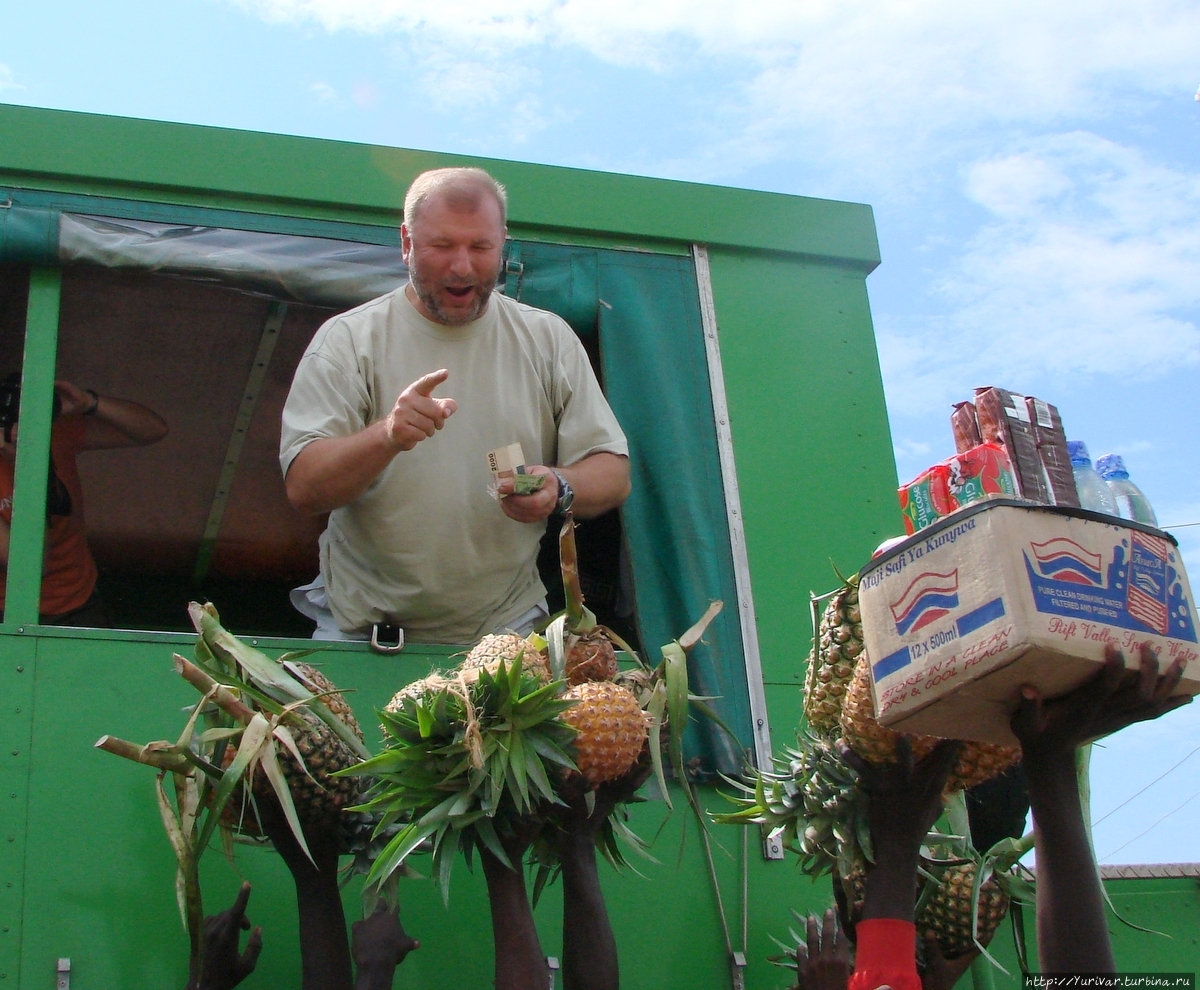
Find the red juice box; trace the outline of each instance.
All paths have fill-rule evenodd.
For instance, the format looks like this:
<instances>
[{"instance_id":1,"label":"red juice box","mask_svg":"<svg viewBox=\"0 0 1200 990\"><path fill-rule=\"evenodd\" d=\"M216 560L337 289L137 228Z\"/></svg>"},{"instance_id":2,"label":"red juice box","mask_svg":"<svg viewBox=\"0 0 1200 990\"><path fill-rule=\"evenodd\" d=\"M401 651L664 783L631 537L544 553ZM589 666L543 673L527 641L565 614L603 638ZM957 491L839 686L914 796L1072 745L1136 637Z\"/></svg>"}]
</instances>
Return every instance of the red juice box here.
<instances>
[{"instance_id":1,"label":"red juice box","mask_svg":"<svg viewBox=\"0 0 1200 990\"><path fill-rule=\"evenodd\" d=\"M954 508L960 508L991 495L1001 495L1016 496L1017 492L1011 463L1004 448L994 443L982 443L943 462L948 470L947 486Z\"/></svg>"},{"instance_id":2,"label":"red juice box","mask_svg":"<svg viewBox=\"0 0 1200 990\"><path fill-rule=\"evenodd\" d=\"M950 471L945 464L938 464L921 473L911 482L901 487L898 492L906 533L910 535L950 513L957 507L950 493L949 486Z\"/></svg>"}]
</instances>

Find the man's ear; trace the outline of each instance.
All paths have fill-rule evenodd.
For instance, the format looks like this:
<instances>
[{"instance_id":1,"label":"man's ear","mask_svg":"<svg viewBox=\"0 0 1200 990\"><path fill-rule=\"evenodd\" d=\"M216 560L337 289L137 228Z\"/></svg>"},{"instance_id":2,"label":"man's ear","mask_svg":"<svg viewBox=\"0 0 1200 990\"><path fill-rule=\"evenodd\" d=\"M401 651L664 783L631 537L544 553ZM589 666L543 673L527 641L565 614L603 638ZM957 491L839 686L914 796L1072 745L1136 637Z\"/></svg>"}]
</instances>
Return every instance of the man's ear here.
<instances>
[{"instance_id":1,"label":"man's ear","mask_svg":"<svg viewBox=\"0 0 1200 990\"><path fill-rule=\"evenodd\" d=\"M400 227L402 260L407 264L412 248L412 239L407 225L402 223Z\"/></svg>"}]
</instances>

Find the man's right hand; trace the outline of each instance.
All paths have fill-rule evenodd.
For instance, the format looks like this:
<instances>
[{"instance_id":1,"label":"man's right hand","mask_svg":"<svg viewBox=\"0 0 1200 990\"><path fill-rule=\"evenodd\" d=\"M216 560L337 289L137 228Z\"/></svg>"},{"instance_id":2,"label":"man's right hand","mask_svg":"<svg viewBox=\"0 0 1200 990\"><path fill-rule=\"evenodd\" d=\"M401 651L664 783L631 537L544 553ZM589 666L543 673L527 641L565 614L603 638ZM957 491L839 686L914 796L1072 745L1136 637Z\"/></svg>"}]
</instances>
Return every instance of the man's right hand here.
<instances>
[{"instance_id":1,"label":"man's right hand","mask_svg":"<svg viewBox=\"0 0 1200 990\"><path fill-rule=\"evenodd\" d=\"M319 514L347 505L362 496L379 475L401 452L411 450L421 441L433 435L458 408L454 399L432 397L431 392L448 378L448 370L441 369L423 376L403 390L387 416L348 436L318 438L305 445L293 460L285 476L285 489L290 503L301 512Z\"/></svg>"},{"instance_id":2,"label":"man's right hand","mask_svg":"<svg viewBox=\"0 0 1200 990\"><path fill-rule=\"evenodd\" d=\"M413 449L419 442L434 435L457 409L457 404L453 398L437 398L432 396L432 391L447 380L449 373L446 368L422 376L403 390L385 421L386 430L392 442L399 450L406 451Z\"/></svg>"}]
</instances>

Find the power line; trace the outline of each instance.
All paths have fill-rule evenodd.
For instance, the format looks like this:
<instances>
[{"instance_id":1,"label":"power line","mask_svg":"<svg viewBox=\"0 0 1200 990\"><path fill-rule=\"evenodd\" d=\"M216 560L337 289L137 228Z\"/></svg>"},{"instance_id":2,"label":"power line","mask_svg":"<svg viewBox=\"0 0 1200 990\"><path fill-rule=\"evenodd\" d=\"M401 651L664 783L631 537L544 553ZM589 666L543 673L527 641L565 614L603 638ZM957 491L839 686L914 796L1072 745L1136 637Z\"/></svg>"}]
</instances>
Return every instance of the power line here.
<instances>
[{"instance_id":1,"label":"power line","mask_svg":"<svg viewBox=\"0 0 1200 990\"><path fill-rule=\"evenodd\" d=\"M1139 839L1147 834L1163 821L1180 810L1197 797L1200 797L1200 791L1199 790L1181 804L1171 811L1164 815L1145 830L1115 849L1101 857L1106 860Z\"/></svg>"},{"instance_id":2,"label":"power line","mask_svg":"<svg viewBox=\"0 0 1200 990\"><path fill-rule=\"evenodd\" d=\"M1180 766L1200 750L1199 745L1166 771L1146 785L1140 790L1112 809L1102 817L1093 821L1093 827L1104 821L1116 812L1144 793L1151 787Z\"/></svg>"},{"instance_id":3,"label":"power line","mask_svg":"<svg viewBox=\"0 0 1200 990\"><path fill-rule=\"evenodd\" d=\"M1182 528L1200 526L1200 521L1192 522L1159 527L1161 529L1166 530L1170 530L1178 528Z\"/></svg>"}]
</instances>

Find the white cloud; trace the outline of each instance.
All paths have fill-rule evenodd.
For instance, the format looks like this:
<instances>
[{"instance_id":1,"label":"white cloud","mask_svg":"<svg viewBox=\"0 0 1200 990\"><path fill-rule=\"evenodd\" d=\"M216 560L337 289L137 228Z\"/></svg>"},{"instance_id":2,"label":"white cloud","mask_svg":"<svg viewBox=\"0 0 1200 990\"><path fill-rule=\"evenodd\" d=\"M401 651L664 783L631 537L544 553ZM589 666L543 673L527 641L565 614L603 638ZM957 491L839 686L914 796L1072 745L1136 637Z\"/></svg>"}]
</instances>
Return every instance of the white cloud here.
<instances>
[{"instance_id":1,"label":"white cloud","mask_svg":"<svg viewBox=\"0 0 1200 990\"><path fill-rule=\"evenodd\" d=\"M880 156L887 156L887 168L912 168L915 153L938 135L946 152L997 127L1076 114L1107 114L1115 86L1153 94L1193 91L1194 53L1200 41L1200 6L1180 0L1148 0L1133 6L1121 0L1067 0L1054 4L1025 0L1002 4L964 4L954 0L809 0L765 0L731 6L722 0L467 0L231 0L272 21L313 22L327 29L406 35L420 45L441 45L467 63L476 60L472 48L482 46L507 58L533 46L573 47L609 63L664 72L690 65L698 58L732 60L739 68L724 107L713 108L735 127L712 152L715 160L740 151L748 164L769 159L799 134L812 132L807 155L878 170Z\"/></svg>"},{"instance_id":2,"label":"white cloud","mask_svg":"<svg viewBox=\"0 0 1200 990\"><path fill-rule=\"evenodd\" d=\"M314 95L318 104L322 106L337 106L340 102L338 94L335 88L327 82L319 81L314 83L310 86L310 90Z\"/></svg>"},{"instance_id":3,"label":"white cloud","mask_svg":"<svg viewBox=\"0 0 1200 990\"><path fill-rule=\"evenodd\" d=\"M944 310L923 325L881 324L881 352L893 411L910 413L947 399L946 384L989 379L1010 382L1068 374L1105 374L1146 381L1172 368L1200 363L1200 175L1149 162L1141 152L1082 131L1035 140L1016 153L978 161L966 171L965 193L991 215L934 285Z\"/></svg>"},{"instance_id":4,"label":"white cloud","mask_svg":"<svg viewBox=\"0 0 1200 990\"><path fill-rule=\"evenodd\" d=\"M9 66L0 62L0 93L7 91L20 90L24 89L24 86L16 82L14 74Z\"/></svg>"}]
</instances>

